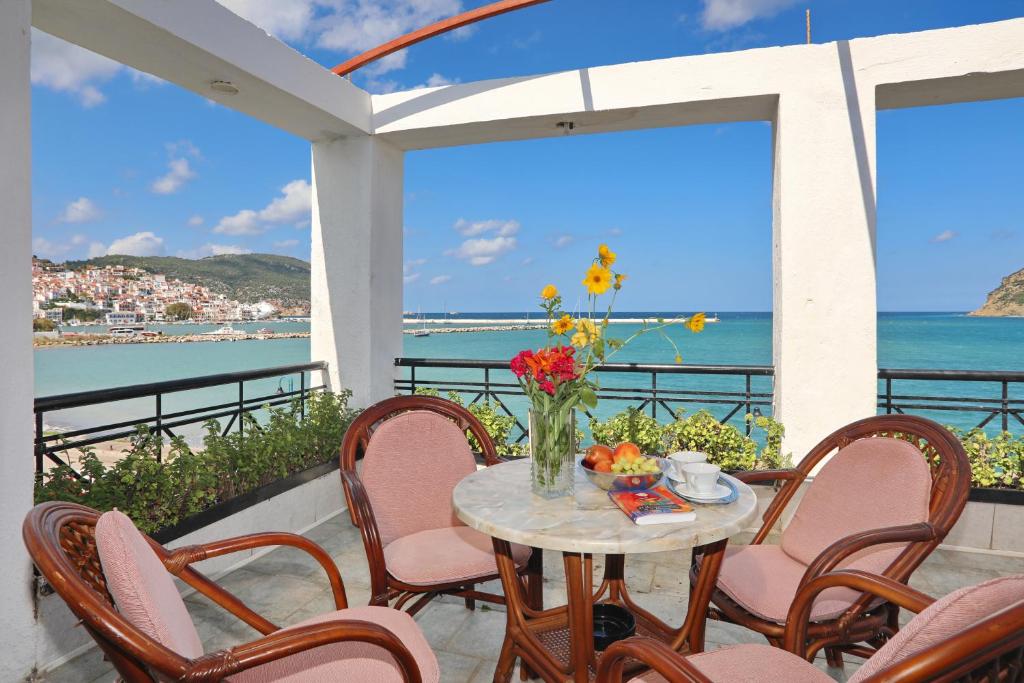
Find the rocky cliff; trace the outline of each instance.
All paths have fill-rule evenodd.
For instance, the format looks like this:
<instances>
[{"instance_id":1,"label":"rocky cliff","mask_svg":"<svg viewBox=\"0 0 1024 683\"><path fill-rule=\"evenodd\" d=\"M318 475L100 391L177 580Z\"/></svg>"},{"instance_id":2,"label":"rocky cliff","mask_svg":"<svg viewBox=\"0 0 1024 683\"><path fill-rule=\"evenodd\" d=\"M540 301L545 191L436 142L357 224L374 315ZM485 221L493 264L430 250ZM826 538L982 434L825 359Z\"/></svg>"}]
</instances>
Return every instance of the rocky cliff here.
<instances>
[{"instance_id":1,"label":"rocky cliff","mask_svg":"<svg viewBox=\"0 0 1024 683\"><path fill-rule=\"evenodd\" d=\"M982 307L969 314L975 316L1024 316L1024 268L1003 278L1000 285L988 295L986 302Z\"/></svg>"}]
</instances>

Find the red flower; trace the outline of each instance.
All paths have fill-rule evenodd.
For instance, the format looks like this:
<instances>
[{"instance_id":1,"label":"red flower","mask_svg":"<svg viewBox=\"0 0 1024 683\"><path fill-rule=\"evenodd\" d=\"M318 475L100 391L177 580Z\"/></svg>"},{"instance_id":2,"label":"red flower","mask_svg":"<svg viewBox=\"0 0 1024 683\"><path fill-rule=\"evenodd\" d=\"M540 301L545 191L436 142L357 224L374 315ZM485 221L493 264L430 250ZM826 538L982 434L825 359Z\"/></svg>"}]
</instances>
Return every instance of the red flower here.
<instances>
[{"instance_id":1,"label":"red flower","mask_svg":"<svg viewBox=\"0 0 1024 683\"><path fill-rule=\"evenodd\" d=\"M541 381L540 380L539 385L540 389L553 396L556 389L554 384L548 379L545 379Z\"/></svg>"},{"instance_id":2,"label":"red flower","mask_svg":"<svg viewBox=\"0 0 1024 683\"><path fill-rule=\"evenodd\" d=\"M510 367L513 373L518 377L522 377L528 371L527 358L532 358L533 354L531 350L527 349L527 350L522 351L513 358L510 364Z\"/></svg>"}]
</instances>

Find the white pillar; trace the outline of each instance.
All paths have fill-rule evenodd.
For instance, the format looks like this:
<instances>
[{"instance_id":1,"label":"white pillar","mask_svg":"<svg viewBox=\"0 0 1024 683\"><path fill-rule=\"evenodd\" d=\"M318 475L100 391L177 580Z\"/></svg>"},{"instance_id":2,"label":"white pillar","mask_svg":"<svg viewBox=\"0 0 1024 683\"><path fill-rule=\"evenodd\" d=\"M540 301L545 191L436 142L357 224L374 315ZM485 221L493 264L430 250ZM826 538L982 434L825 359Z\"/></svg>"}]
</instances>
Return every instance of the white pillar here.
<instances>
[{"instance_id":1,"label":"white pillar","mask_svg":"<svg viewBox=\"0 0 1024 683\"><path fill-rule=\"evenodd\" d=\"M394 394L395 360L402 353L403 151L378 139L367 136L315 143L312 147L313 185L311 280L311 358L328 362L329 385L334 390L346 388L353 390L353 406L364 407Z\"/></svg>"},{"instance_id":2,"label":"white pillar","mask_svg":"<svg viewBox=\"0 0 1024 683\"><path fill-rule=\"evenodd\" d=\"M826 66L807 69L805 82L781 94L774 132L773 231L775 415L786 427L786 446L797 462L822 438L841 425L875 414L877 361L876 338L875 222L875 116L874 87L857 88L847 43L820 47L833 53L814 56Z\"/></svg>"},{"instance_id":3,"label":"white pillar","mask_svg":"<svg viewBox=\"0 0 1024 683\"><path fill-rule=\"evenodd\" d=\"M4 397L0 400L0 543L0 603L3 615L0 635L0 681L22 680L35 665L33 598L31 566L21 538L21 525L33 502L33 362L31 322L31 223L30 40L31 0L5 0L0 3L0 183L0 204L3 208L3 219L0 223L0 290L8 323L0 327L0 364L3 368Z\"/></svg>"}]
</instances>

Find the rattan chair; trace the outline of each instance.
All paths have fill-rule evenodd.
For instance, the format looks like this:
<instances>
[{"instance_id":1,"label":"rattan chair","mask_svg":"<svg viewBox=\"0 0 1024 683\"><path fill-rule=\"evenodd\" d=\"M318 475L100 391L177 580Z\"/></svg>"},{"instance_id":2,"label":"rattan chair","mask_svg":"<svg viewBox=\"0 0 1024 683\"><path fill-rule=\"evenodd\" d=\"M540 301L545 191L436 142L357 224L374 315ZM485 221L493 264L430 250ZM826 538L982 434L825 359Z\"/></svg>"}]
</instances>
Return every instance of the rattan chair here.
<instances>
[{"instance_id":1,"label":"rattan chair","mask_svg":"<svg viewBox=\"0 0 1024 683\"><path fill-rule=\"evenodd\" d=\"M491 538L461 523L455 516L451 506L452 491L458 482L477 468L466 434L476 438L485 466L500 464L493 442L479 420L461 405L440 398L415 395L389 398L364 410L349 427L340 449L340 467L344 492L353 522L360 529L369 566L371 585L370 605L404 607L414 598L406 610L413 615L438 594L461 596L470 610L478 599L503 605L504 596L476 590L478 584L498 579ZM541 553L515 544L512 553L520 574L526 574L530 606L541 607ZM360 473L355 469L359 459L362 463Z\"/></svg>"},{"instance_id":2,"label":"rattan chair","mask_svg":"<svg viewBox=\"0 0 1024 683\"><path fill-rule=\"evenodd\" d=\"M745 472L735 475L747 483L782 482L750 545L730 547L723 557L709 617L739 624L764 635L772 645L781 646L786 632L788 611L796 594L816 578L835 569L860 569L904 584L927 556L940 544L965 508L972 473L960 440L939 424L917 416L885 415L859 420L830 434L793 469ZM898 630L898 605L848 588L838 588L821 597L811 610L806 648L809 656L824 647L830 664L841 667L843 651L866 658ZM816 474L776 545L764 543L804 481L827 455L834 455ZM702 559L696 553L690 574L692 586Z\"/></svg>"},{"instance_id":3,"label":"rattan chair","mask_svg":"<svg viewBox=\"0 0 1024 683\"><path fill-rule=\"evenodd\" d=\"M785 649L749 644L731 646L685 658L657 640L635 637L609 646L599 663L597 683L622 683L624 669L636 668L640 662L651 670L632 680L636 683L776 683L830 683L833 679L797 653L803 652L812 604L822 591L843 587L873 595L886 602L918 613L897 636L887 642L848 679L849 683L944 683L954 681L1017 683L1024 681L1024 575L1004 577L956 591L936 601L892 579L856 571L837 571L820 576L802 588L790 611L785 636Z\"/></svg>"},{"instance_id":4,"label":"rattan chair","mask_svg":"<svg viewBox=\"0 0 1024 683\"><path fill-rule=\"evenodd\" d=\"M371 670L377 680L438 681L437 661L416 624L408 616L387 608L359 607L348 609L342 577L327 552L307 539L289 533L262 533L169 550L142 534L121 513L108 513L102 521L99 511L67 502L47 502L34 507L23 524L23 540L38 570L76 616L126 682L186 681L247 681L351 679ZM246 607L242 601L201 574L192 564L205 559L267 546L290 546L307 552L321 565L327 575L338 611L283 629ZM255 641L205 654L172 577L178 578L264 635ZM111 527L129 543L124 546L108 542ZM134 599L144 592L145 606L126 598L125 585ZM99 548L97 544L97 524L102 525ZM126 584L125 578L134 576L136 584ZM273 580L268 578L267 590L272 590ZM153 607L170 607L161 613Z\"/></svg>"}]
</instances>

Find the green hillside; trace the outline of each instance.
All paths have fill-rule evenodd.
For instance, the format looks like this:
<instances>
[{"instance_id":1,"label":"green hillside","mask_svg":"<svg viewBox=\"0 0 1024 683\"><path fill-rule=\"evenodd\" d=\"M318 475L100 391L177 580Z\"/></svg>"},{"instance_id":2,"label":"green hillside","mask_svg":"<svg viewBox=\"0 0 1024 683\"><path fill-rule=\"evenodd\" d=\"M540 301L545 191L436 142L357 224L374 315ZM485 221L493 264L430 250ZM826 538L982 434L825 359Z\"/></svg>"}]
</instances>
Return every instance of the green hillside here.
<instances>
[{"instance_id":1,"label":"green hillside","mask_svg":"<svg viewBox=\"0 0 1024 683\"><path fill-rule=\"evenodd\" d=\"M310 263L291 257L268 254L214 255L196 260L173 257L142 257L118 255L105 256L81 261L68 261L65 266L73 270L88 266L123 265L161 274L186 282L200 284L238 301L251 303L263 300L279 300L288 306L310 302Z\"/></svg>"}]
</instances>

